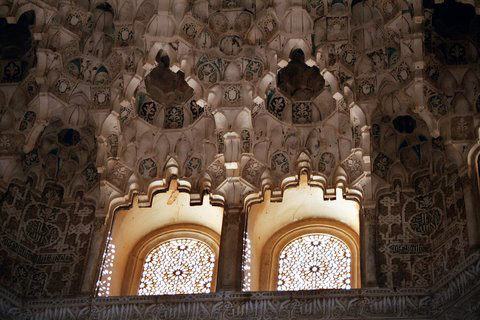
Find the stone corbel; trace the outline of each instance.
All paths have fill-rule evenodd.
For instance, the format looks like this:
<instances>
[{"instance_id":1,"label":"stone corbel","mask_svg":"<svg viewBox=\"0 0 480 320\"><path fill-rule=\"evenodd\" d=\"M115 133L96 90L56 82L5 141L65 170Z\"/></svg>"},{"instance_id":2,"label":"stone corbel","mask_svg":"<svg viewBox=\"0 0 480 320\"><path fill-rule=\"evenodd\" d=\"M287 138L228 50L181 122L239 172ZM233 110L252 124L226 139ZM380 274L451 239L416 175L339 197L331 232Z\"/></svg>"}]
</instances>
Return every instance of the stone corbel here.
<instances>
[{"instance_id":1,"label":"stone corbel","mask_svg":"<svg viewBox=\"0 0 480 320\"><path fill-rule=\"evenodd\" d=\"M223 197L225 206L242 206L243 204L244 193L248 187L241 181L239 177L227 177L225 181L219 186L217 190L219 194Z\"/></svg>"},{"instance_id":2,"label":"stone corbel","mask_svg":"<svg viewBox=\"0 0 480 320\"><path fill-rule=\"evenodd\" d=\"M312 169L312 163L311 159L305 152L301 152L301 153L298 157L296 163L297 167L297 171L300 175L304 174L308 175L311 173Z\"/></svg>"},{"instance_id":3,"label":"stone corbel","mask_svg":"<svg viewBox=\"0 0 480 320\"><path fill-rule=\"evenodd\" d=\"M44 120L37 120L34 125L33 129L31 130L29 135L23 148L24 153L28 153L32 151L38 138L48 124L48 121Z\"/></svg>"},{"instance_id":4,"label":"stone corbel","mask_svg":"<svg viewBox=\"0 0 480 320\"><path fill-rule=\"evenodd\" d=\"M336 188L344 189L345 188L349 185L348 184L347 174L341 165L338 165L336 169L334 174L335 184Z\"/></svg>"},{"instance_id":5,"label":"stone corbel","mask_svg":"<svg viewBox=\"0 0 480 320\"><path fill-rule=\"evenodd\" d=\"M212 187L212 180L210 176L206 171L199 180L198 183L200 194L204 194L210 192Z\"/></svg>"},{"instance_id":6,"label":"stone corbel","mask_svg":"<svg viewBox=\"0 0 480 320\"><path fill-rule=\"evenodd\" d=\"M419 104L415 107L414 112L418 114L422 120L424 120L428 128L430 133L433 138L436 138L440 136L440 131L438 123L438 121L434 119L434 118L430 111L423 104Z\"/></svg>"},{"instance_id":7,"label":"stone corbel","mask_svg":"<svg viewBox=\"0 0 480 320\"><path fill-rule=\"evenodd\" d=\"M257 96L253 99L254 103L258 104L265 103L267 90L270 85L276 83L275 74L270 71L264 75L262 79L257 82L256 91Z\"/></svg>"},{"instance_id":8,"label":"stone corbel","mask_svg":"<svg viewBox=\"0 0 480 320\"><path fill-rule=\"evenodd\" d=\"M224 136L225 149L224 154L226 173L227 177L232 177L239 176L240 172L239 166L241 153L240 149L240 145L241 141L239 134L235 132L227 132Z\"/></svg>"},{"instance_id":9,"label":"stone corbel","mask_svg":"<svg viewBox=\"0 0 480 320\"><path fill-rule=\"evenodd\" d=\"M340 93L340 90L337 79L335 77L331 72L326 69L322 69L320 73L323 78L325 79L325 83L328 84L328 85L330 92L335 100L338 100L344 96Z\"/></svg>"},{"instance_id":10,"label":"stone corbel","mask_svg":"<svg viewBox=\"0 0 480 320\"><path fill-rule=\"evenodd\" d=\"M361 128L362 138L362 152L364 167L364 171L372 172L371 171L371 156L370 152L371 148L370 149L371 143L371 135L370 133L371 127L366 125Z\"/></svg>"},{"instance_id":11,"label":"stone corbel","mask_svg":"<svg viewBox=\"0 0 480 320\"><path fill-rule=\"evenodd\" d=\"M125 99L127 101L133 98L136 90L139 85L143 79L144 78L140 75L136 74L130 81L127 86L125 90L125 95L124 93Z\"/></svg>"},{"instance_id":12,"label":"stone corbel","mask_svg":"<svg viewBox=\"0 0 480 320\"><path fill-rule=\"evenodd\" d=\"M262 174L261 177L262 190L265 190L270 189L273 187L274 183L274 181L270 171L267 167Z\"/></svg>"},{"instance_id":13,"label":"stone corbel","mask_svg":"<svg viewBox=\"0 0 480 320\"><path fill-rule=\"evenodd\" d=\"M48 66L48 54L47 50L43 48L39 48L36 55L37 57L36 74L35 79L37 84L41 85L45 83L47 70Z\"/></svg>"},{"instance_id":14,"label":"stone corbel","mask_svg":"<svg viewBox=\"0 0 480 320\"><path fill-rule=\"evenodd\" d=\"M177 161L173 158L171 157L167 162L165 166L165 179L167 182L169 181L173 178L175 178L179 176L179 165Z\"/></svg>"},{"instance_id":15,"label":"stone corbel","mask_svg":"<svg viewBox=\"0 0 480 320\"><path fill-rule=\"evenodd\" d=\"M97 137L97 147L96 166L97 168L106 166L105 165L107 160L107 142L105 137L101 135Z\"/></svg>"}]
</instances>

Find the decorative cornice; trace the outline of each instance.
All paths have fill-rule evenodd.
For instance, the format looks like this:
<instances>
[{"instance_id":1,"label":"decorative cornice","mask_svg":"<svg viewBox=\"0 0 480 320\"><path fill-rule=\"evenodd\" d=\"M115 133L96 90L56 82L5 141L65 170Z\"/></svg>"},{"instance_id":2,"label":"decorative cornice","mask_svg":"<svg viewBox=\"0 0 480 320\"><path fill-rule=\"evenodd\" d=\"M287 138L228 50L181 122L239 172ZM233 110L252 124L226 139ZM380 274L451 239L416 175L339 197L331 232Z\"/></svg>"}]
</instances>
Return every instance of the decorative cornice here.
<instances>
[{"instance_id":1,"label":"decorative cornice","mask_svg":"<svg viewBox=\"0 0 480 320\"><path fill-rule=\"evenodd\" d=\"M73 298L61 298L26 300L22 302L4 289L0 290L0 319L35 319L39 320L62 319L226 319L309 319L313 318L318 319L445 319L456 318L460 315L462 319L477 319L480 308L480 252L475 252L434 287L430 289L423 288L387 289L373 288L350 290L325 290L286 292L221 292L209 294L164 296L133 296L96 298L85 296Z\"/></svg>"}]
</instances>

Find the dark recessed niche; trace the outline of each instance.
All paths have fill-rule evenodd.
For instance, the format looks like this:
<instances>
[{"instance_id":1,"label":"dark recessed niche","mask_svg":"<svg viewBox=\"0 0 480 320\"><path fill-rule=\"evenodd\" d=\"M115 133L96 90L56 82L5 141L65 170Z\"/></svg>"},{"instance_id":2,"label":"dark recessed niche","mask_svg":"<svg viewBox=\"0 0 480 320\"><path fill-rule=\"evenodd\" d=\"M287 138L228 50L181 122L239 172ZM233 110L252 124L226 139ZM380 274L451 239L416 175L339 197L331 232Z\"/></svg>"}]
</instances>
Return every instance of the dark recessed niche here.
<instances>
[{"instance_id":1,"label":"dark recessed niche","mask_svg":"<svg viewBox=\"0 0 480 320\"><path fill-rule=\"evenodd\" d=\"M360 4L364 2L364 0L353 0L351 4L352 9L355 5Z\"/></svg>"},{"instance_id":2,"label":"dark recessed niche","mask_svg":"<svg viewBox=\"0 0 480 320\"><path fill-rule=\"evenodd\" d=\"M63 145L68 147L77 145L80 140L80 134L78 131L68 128L70 129L64 129L59 132L57 138L58 138L58 142Z\"/></svg>"},{"instance_id":3,"label":"dark recessed niche","mask_svg":"<svg viewBox=\"0 0 480 320\"><path fill-rule=\"evenodd\" d=\"M408 115L403 115L405 116L399 116L394 119L393 120L393 125L396 131L400 133L407 133L409 134L413 132L416 128L416 120L412 117Z\"/></svg>"},{"instance_id":4,"label":"dark recessed niche","mask_svg":"<svg viewBox=\"0 0 480 320\"><path fill-rule=\"evenodd\" d=\"M109 3L105 2L104 3L98 4L96 7L96 9L102 10L102 11L111 13L113 16L114 12L112 7Z\"/></svg>"},{"instance_id":5,"label":"dark recessed niche","mask_svg":"<svg viewBox=\"0 0 480 320\"><path fill-rule=\"evenodd\" d=\"M474 35L479 32L476 21L480 18L476 14L473 6L468 4L461 3L454 0L446 0L442 3L436 5L433 0L424 0L423 2L424 8L433 10L432 23L434 31L443 37L454 39L464 39Z\"/></svg>"},{"instance_id":6,"label":"dark recessed niche","mask_svg":"<svg viewBox=\"0 0 480 320\"><path fill-rule=\"evenodd\" d=\"M185 76L182 71L174 72L169 68L170 64L170 60L168 56L161 51L157 55L155 60L158 64L147 76L145 80L146 89L149 95L156 100L168 105L169 104L181 104L191 98L194 92L185 80Z\"/></svg>"},{"instance_id":7,"label":"dark recessed niche","mask_svg":"<svg viewBox=\"0 0 480 320\"><path fill-rule=\"evenodd\" d=\"M0 18L0 59L16 59L20 58L28 52L32 45L32 35L29 27L35 23L35 15L34 11L28 11L21 15L16 24L9 24L5 18Z\"/></svg>"},{"instance_id":8,"label":"dark recessed niche","mask_svg":"<svg viewBox=\"0 0 480 320\"><path fill-rule=\"evenodd\" d=\"M294 62L300 63L304 63L305 61L305 55L303 51L304 50L298 49L294 49L290 54L289 58Z\"/></svg>"},{"instance_id":9,"label":"dark recessed niche","mask_svg":"<svg viewBox=\"0 0 480 320\"><path fill-rule=\"evenodd\" d=\"M168 55L164 54L161 53L163 52L159 52L156 57L155 60L159 65L160 66L164 68L169 68L170 66L170 60Z\"/></svg>"},{"instance_id":10,"label":"dark recessed niche","mask_svg":"<svg viewBox=\"0 0 480 320\"><path fill-rule=\"evenodd\" d=\"M290 62L278 72L277 84L279 89L290 98L296 101L305 101L313 99L319 95L324 86L325 81L321 74L319 69L315 66L310 67L305 62L305 53L300 49L295 49L289 54Z\"/></svg>"}]
</instances>

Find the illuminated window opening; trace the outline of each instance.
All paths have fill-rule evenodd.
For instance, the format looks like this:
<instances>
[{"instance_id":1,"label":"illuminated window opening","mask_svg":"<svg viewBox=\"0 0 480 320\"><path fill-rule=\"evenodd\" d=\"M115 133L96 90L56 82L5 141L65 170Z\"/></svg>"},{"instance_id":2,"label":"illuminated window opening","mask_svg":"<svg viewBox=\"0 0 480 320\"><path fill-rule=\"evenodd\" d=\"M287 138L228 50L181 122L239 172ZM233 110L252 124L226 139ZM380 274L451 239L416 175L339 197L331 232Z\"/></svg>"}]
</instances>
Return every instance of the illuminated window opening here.
<instances>
[{"instance_id":1,"label":"illuminated window opening","mask_svg":"<svg viewBox=\"0 0 480 320\"><path fill-rule=\"evenodd\" d=\"M111 241L111 237L107 237L107 246L102 259L103 262L101 274L96 284L96 288L97 296L110 296L111 279L111 275L112 275L115 256L115 245Z\"/></svg>"},{"instance_id":2,"label":"illuminated window opening","mask_svg":"<svg viewBox=\"0 0 480 320\"><path fill-rule=\"evenodd\" d=\"M333 236L326 234L308 234L295 239L282 249L279 256L279 261L277 290L282 291L291 291L321 289L351 289L351 254L347 245L341 240Z\"/></svg>"},{"instance_id":3,"label":"illuminated window opening","mask_svg":"<svg viewBox=\"0 0 480 320\"><path fill-rule=\"evenodd\" d=\"M242 270L243 274L242 285L242 291L251 291L251 253L252 255L251 246L251 242L248 236L248 233L246 233L243 241L243 245Z\"/></svg>"},{"instance_id":4,"label":"illuminated window opening","mask_svg":"<svg viewBox=\"0 0 480 320\"><path fill-rule=\"evenodd\" d=\"M326 234L337 238L344 242L350 251L351 257L351 288L359 288L361 283L360 272L360 200L350 191L345 192L342 188L330 188L326 190L312 182L321 180L311 176L312 185L309 184L309 178L303 174L298 177L285 178L282 183L286 185L291 183L291 187L286 187L282 194L266 191L261 202L251 202L248 208L248 217L246 231L251 242L249 248L250 255L244 260L249 268L248 273L244 270L244 283L248 283L249 291L278 291L279 259L280 253L286 246L299 237L312 234ZM292 183L298 181L298 186ZM335 193L335 199L330 198Z\"/></svg>"},{"instance_id":5,"label":"illuminated window opening","mask_svg":"<svg viewBox=\"0 0 480 320\"><path fill-rule=\"evenodd\" d=\"M201 293L207 293L211 292L212 282L215 263L215 253L207 244L202 241L190 238L178 238L163 242L153 249L146 257L140 282L138 293L140 295L188 294Z\"/></svg>"},{"instance_id":6,"label":"illuminated window opening","mask_svg":"<svg viewBox=\"0 0 480 320\"><path fill-rule=\"evenodd\" d=\"M263 248L262 255L260 286L261 290L280 291L291 291L325 289L348 289L360 287L360 255L359 236L353 229L337 221L326 219L308 219L290 224L279 230L269 239Z\"/></svg>"},{"instance_id":7,"label":"illuminated window opening","mask_svg":"<svg viewBox=\"0 0 480 320\"><path fill-rule=\"evenodd\" d=\"M149 191L148 198L132 197L130 206L121 207L113 209L108 241L105 246L103 259L100 267L97 285L97 296L116 296L146 294L151 294L144 290L139 293L140 285L144 271L144 266L148 255L156 248L165 242L178 239L190 239L197 240L207 245L214 254L214 268L209 292L214 292L216 287L216 271L218 262L220 237L223 215L223 207L210 205L209 195L204 195L202 205L191 205L191 196L187 193L178 191L172 181L172 186L167 192L159 192ZM151 189L155 190L154 184ZM206 288L202 292L207 292Z\"/></svg>"}]
</instances>

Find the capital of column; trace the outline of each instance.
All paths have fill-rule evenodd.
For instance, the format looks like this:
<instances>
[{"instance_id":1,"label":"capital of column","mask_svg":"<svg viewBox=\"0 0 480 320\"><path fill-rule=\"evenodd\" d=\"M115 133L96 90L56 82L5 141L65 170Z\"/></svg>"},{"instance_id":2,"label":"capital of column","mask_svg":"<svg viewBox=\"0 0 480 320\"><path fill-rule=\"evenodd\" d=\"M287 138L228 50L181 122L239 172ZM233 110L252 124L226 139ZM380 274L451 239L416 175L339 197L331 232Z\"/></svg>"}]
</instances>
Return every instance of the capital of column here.
<instances>
[{"instance_id":1,"label":"capital of column","mask_svg":"<svg viewBox=\"0 0 480 320\"><path fill-rule=\"evenodd\" d=\"M233 205L235 206L225 206L224 211L224 224L229 224L227 225L234 224L238 224L242 222L243 212L244 214L243 206L237 205Z\"/></svg>"},{"instance_id":2,"label":"capital of column","mask_svg":"<svg viewBox=\"0 0 480 320\"><path fill-rule=\"evenodd\" d=\"M364 223L371 224L375 224L376 220L376 209L374 208L362 208L361 211L361 215L363 219Z\"/></svg>"}]
</instances>

